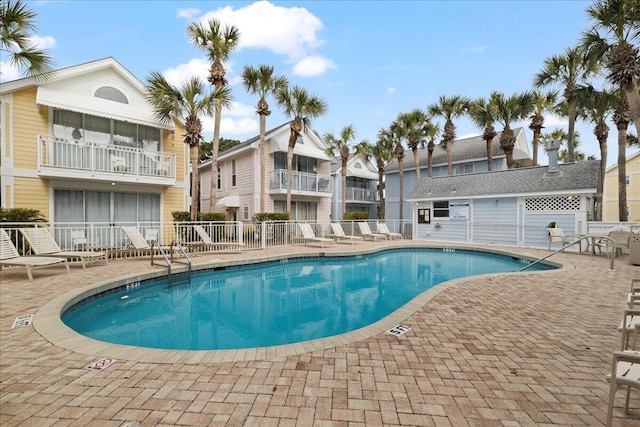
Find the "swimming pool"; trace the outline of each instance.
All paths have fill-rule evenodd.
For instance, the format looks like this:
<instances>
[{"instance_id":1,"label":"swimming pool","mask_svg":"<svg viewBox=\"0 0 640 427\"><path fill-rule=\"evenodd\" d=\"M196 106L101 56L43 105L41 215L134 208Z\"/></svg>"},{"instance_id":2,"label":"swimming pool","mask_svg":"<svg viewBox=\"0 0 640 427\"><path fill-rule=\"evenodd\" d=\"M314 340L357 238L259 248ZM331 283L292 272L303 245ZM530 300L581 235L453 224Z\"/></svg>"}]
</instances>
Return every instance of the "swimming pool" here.
<instances>
[{"instance_id":1,"label":"swimming pool","mask_svg":"<svg viewBox=\"0 0 640 427\"><path fill-rule=\"evenodd\" d=\"M442 282L473 275L517 271L529 262L510 256L469 250L412 248L384 250L376 253L353 256L332 256L299 258L207 271L193 275L189 284L172 284L165 279L133 283L78 302L66 310L62 317L65 324L83 335L106 342L150 348L192 350L239 349L283 345L338 335L370 325L402 307L417 296ZM532 269L550 269L545 265L535 265Z\"/></svg>"}]
</instances>

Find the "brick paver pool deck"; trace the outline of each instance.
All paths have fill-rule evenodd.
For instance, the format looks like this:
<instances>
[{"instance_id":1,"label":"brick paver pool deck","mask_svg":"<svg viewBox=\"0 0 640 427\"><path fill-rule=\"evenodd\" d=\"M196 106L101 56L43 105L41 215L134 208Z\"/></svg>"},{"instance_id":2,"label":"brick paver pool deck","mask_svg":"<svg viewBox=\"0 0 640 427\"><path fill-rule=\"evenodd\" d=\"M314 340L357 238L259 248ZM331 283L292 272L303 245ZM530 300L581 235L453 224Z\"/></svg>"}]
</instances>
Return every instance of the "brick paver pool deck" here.
<instances>
[{"instance_id":1,"label":"brick paver pool deck","mask_svg":"<svg viewBox=\"0 0 640 427\"><path fill-rule=\"evenodd\" d=\"M28 282L24 268L0 271L0 426L123 426L135 421L143 426L517 426L548 425L589 426L605 424L609 386L604 378L610 370L612 352L619 349L620 336L616 328L621 319L631 279L640 276L640 267L628 265L626 256L617 258L612 272L605 257L566 252L553 255L550 260L564 264L562 269L551 272L494 275L463 279L447 284L424 300L416 311L403 316L402 322L413 328L400 338L381 332L325 348L285 355L270 351L248 360L218 361L204 357L163 363L148 361L133 352L100 372L85 368L101 357L113 357L107 349L97 355L88 350L73 351L40 334L33 325L11 329L16 317L36 312L36 322L42 314L37 312L59 296L90 284L156 270L147 259L116 260L86 268L73 264L70 276L60 267L35 270L33 282ZM417 241L339 245L330 248L290 247L230 254L211 254L194 258L194 263L285 255L289 253L350 251L389 245L416 245ZM615 402L614 426L640 426L640 392L632 392L631 415L623 415L624 391L619 391ZM539 257L550 252L536 249L494 248Z\"/></svg>"}]
</instances>

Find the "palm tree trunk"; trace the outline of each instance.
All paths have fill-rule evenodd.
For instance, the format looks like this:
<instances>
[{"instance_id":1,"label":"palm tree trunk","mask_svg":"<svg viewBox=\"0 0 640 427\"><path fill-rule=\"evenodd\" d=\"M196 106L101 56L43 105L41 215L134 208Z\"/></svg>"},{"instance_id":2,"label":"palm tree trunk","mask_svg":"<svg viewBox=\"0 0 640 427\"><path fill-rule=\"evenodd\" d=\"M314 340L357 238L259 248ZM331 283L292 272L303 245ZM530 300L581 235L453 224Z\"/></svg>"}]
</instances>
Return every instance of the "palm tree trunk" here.
<instances>
[{"instance_id":1,"label":"palm tree trunk","mask_svg":"<svg viewBox=\"0 0 640 427\"><path fill-rule=\"evenodd\" d=\"M538 154L540 137L541 133L541 129L537 128L533 130L533 139L532 143L533 155L533 166L537 166L538 164Z\"/></svg>"},{"instance_id":2,"label":"palm tree trunk","mask_svg":"<svg viewBox=\"0 0 640 427\"><path fill-rule=\"evenodd\" d=\"M451 176L453 175L452 170L453 172L452 165L452 141L447 139L446 143L446 147L448 163L448 175Z\"/></svg>"},{"instance_id":3,"label":"palm tree trunk","mask_svg":"<svg viewBox=\"0 0 640 427\"><path fill-rule=\"evenodd\" d=\"M291 133L288 147L287 156L287 190L286 207L286 211L291 220L291 196L292 174L292 167L293 153L297 136L297 134L292 129Z\"/></svg>"},{"instance_id":4,"label":"palm tree trunk","mask_svg":"<svg viewBox=\"0 0 640 427\"><path fill-rule=\"evenodd\" d=\"M619 221L628 221L627 208L626 177L626 137L628 126L628 122L623 122L617 125L618 133L618 199Z\"/></svg>"},{"instance_id":5,"label":"palm tree trunk","mask_svg":"<svg viewBox=\"0 0 640 427\"><path fill-rule=\"evenodd\" d=\"M632 79L631 81L623 86L625 93L628 105L629 111L630 116L633 122L636 129L636 134L640 137L640 93L636 81Z\"/></svg>"},{"instance_id":6,"label":"palm tree trunk","mask_svg":"<svg viewBox=\"0 0 640 427\"><path fill-rule=\"evenodd\" d=\"M399 220L402 221L403 219L403 189L404 185L403 178L403 160L399 158Z\"/></svg>"},{"instance_id":7,"label":"palm tree trunk","mask_svg":"<svg viewBox=\"0 0 640 427\"><path fill-rule=\"evenodd\" d=\"M212 144L211 183L210 188L210 201L209 212L214 212L216 206L217 178L218 157L219 145L220 129L221 111L222 107L220 102L216 100L215 111L215 119L213 140Z\"/></svg>"},{"instance_id":8,"label":"palm tree trunk","mask_svg":"<svg viewBox=\"0 0 640 427\"><path fill-rule=\"evenodd\" d=\"M568 103L568 116L569 120L568 129L568 143L567 147L568 159L569 162L575 162L574 149L575 129L575 125L577 113L577 108L575 100L569 100Z\"/></svg>"},{"instance_id":9,"label":"palm tree trunk","mask_svg":"<svg viewBox=\"0 0 640 427\"><path fill-rule=\"evenodd\" d=\"M604 200L603 196L604 180L606 171L607 157L607 139L608 133L607 135L599 138L598 137L601 155L600 174L597 187L597 192L600 198L595 214L595 221L602 221L603 200Z\"/></svg>"},{"instance_id":10,"label":"palm tree trunk","mask_svg":"<svg viewBox=\"0 0 640 427\"><path fill-rule=\"evenodd\" d=\"M191 200L190 221L197 221L198 206L199 194L199 189L200 185L199 180L198 159L199 157L198 148L198 144L191 144L190 147L191 171Z\"/></svg>"},{"instance_id":11,"label":"palm tree trunk","mask_svg":"<svg viewBox=\"0 0 640 427\"><path fill-rule=\"evenodd\" d=\"M384 169L383 169L379 167L378 170L378 190L379 204L380 208L379 210L380 214L380 218L383 219L385 218L385 210L384 187Z\"/></svg>"},{"instance_id":12,"label":"palm tree trunk","mask_svg":"<svg viewBox=\"0 0 640 427\"><path fill-rule=\"evenodd\" d=\"M432 167L433 153L435 146L434 142L430 141L427 148L428 150L428 158L427 162L428 172L428 177L431 178L432 176Z\"/></svg>"},{"instance_id":13,"label":"palm tree trunk","mask_svg":"<svg viewBox=\"0 0 640 427\"><path fill-rule=\"evenodd\" d=\"M413 151L413 152L416 170L416 184L419 185L420 183L421 178L419 160L419 153L417 147L411 151Z\"/></svg>"},{"instance_id":14,"label":"palm tree trunk","mask_svg":"<svg viewBox=\"0 0 640 427\"><path fill-rule=\"evenodd\" d=\"M341 172L342 178L342 212L341 219L344 219L346 211L346 190L347 168L347 162L348 158L343 157L342 160L342 168Z\"/></svg>"},{"instance_id":15,"label":"palm tree trunk","mask_svg":"<svg viewBox=\"0 0 640 427\"><path fill-rule=\"evenodd\" d=\"M260 212L263 213L265 212L266 187L266 164L265 153L266 149L265 144L266 120L266 115L260 113L260 140L258 152L259 157L260 177Z\"/></svg>"},{"instance_id":16,"label":"palm tree trunk","mask_svg":"<svg viewBox=\"0 0 640 427\"><path fill-rule=\"evenodd\" d=\"M492 138L486 140L487 159L488 165L488 171L492 171L492 148L493 140Z\"/></svg>"}]
</instances>

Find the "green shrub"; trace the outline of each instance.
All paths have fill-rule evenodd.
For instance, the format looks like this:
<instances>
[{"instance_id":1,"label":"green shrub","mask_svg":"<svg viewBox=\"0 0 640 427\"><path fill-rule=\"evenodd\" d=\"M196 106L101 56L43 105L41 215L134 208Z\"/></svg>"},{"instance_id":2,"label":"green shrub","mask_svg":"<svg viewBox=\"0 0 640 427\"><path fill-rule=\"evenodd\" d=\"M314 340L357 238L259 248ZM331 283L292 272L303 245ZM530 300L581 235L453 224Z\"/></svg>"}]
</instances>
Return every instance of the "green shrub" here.
<instances>
[{"instance_id":1,"label":"green shrub","mask_svg":"<svg viewBox=\"0 0 640 427\"><path fill-rule=\"evenodd\" d=\"M367 212L348 212L344 214L344 220L369 220L371 215Z\"/></svg>"},{"instance_id":2,"label":"green shrub","mask_svg":"<svg viewBox=\"0 0 640 427\"><path fill-rule=\"evenodd\" d=\"M199 221L212 222L222 222L227 221L226 215L224 213L216 212L202 212L198 213L197 217Z\"/></svg>"},{"instance_id":3,"label":"green shrub","mask_svg":"<svg viewBox=\"0 0 640 427\"><path fill-rule=\"evenodd\" d=\"M289 214L285 213L270 213L264 212L266 213L256 213L253 217L253 222L279 221L288 221L290 218Z\"/></svg>"},{"instance_id":4,"label":"green shrub","mask_svg":"<svg viewBox=\"0 0 640 427\"><path fill-rule=\"evenodd\" d=\"M174 222L185 222L190 221L190 212L186 211L174 211L173 210L172 215Z\"/></svg>"},{"instance_id":5,"label":"green shrub","mask_svg":"<svg viewBox=\"0 0 640 427\"><path fill-rule=\"evenodd\" d=\"M0 208L0 222L40 222L45 221L41 214L39 210L35 209L19 208Z\"/></svg>"}]
</instances>

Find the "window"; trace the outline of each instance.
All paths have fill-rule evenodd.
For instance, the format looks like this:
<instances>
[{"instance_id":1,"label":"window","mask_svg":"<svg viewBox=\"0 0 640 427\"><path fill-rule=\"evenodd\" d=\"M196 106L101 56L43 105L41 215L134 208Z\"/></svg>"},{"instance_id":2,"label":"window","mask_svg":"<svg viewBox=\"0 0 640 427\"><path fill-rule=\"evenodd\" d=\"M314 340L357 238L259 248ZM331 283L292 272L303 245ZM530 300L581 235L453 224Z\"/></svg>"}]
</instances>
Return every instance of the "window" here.
<instances>
[{"instance_id":1,"label":"window","mask_svg":"<svg viewBox=\"0 0 640 427\"><path fill-rule=\"evenodd\" d=\"M236 160L234 159L233 158L231 163L232 173L232 186L235 187L237 183L237 176L236 171L237 173L236 164Z\"/></svg>"},{"instance_id":2,"label":"window","mask_svg":"<svg viewBox=\"0 0 640 427\"><path fill-rule=\"evenodd\" d=\"M299 156L294 154L292 161L292 171L296 172L317 173L317 159L304 156ZM287 170L287 153L281 152L274 152L274 170Z\"/></svg>"},{"instance_id":3,"label":"window","mask_svg":"<svg viewBox=\"0 0 640 427\"><path fill-rule=\"evenodd\" d=\"M433 217L436 218L448 218L449 216L449 201L434 201L433 204Z\"/></svg>"},{"instance_id":4,"label":"window","mask_svg":"<svg viewBox=\"0 0 640 427\"><path fill-rule=\"evenodd\" d=\"M468 174L473 173L473 164L469 163L469 164L454 165L454 173L455 175Z\"/></svg>"},{"instance_id":5,"label":"window","mask_svg":"<svg viewBox=\"0 0 640 427\"><path fill-rule=\"evenodd\" d=\"M249 220L249 206L244 206L243 209L243 219L245 220Z\"/></svg>"},{"instance_id":6,"label":"window","mask_svg":"<svg viewBox=\"0 0 640 427\"><path fill-rule=\"evenodd\" d=\"M626 175L625 178L625 183L626 185L630 185L630 175Z\"/></svg>"},{"instance_id":7,"label":"window","mask_svg":"<svg viewBox=\"0 0 640 427\"><path fill-rule=\"evenodd\" d=\"M108 86L104 86L95 91L94 97L106 99L117 102L128 104L128 100L126 96L119 90L115 88Z\"/></svg>"},{"instance_id":8,"label":"window","mask_svg":"<svg viewBox=\"0 0 640 427\"><path fill-rule=\"evenodd\" d=\"M219 163L217 166L217 189L221 189L221 168Z\"/></svg>"},{"instance_id":9,"label":"window","mask_svg":"<svg viewBox=\"0 0 640 427\"><path fill-rule=\"evenodd\" d=\"M313 221L317 220L317 203L313 202L309 202L291 201L291 220L300 220ZM274 201L274 212L286 213L286 201Z\"/></svg>"},{"instance_id":10,"label":"window","mask_svg":"<svg viewBox=\"0 0 640 427\"><path fill-rule=\"evenodd\" d=\"M53 113L53 136L60 138L78 140L104 145L111 144L156 152L160 151L161 130L157 128L90 115L65 110L55 109Z\"/></svg>"}]
</instances>

